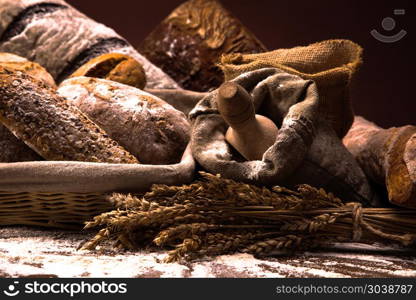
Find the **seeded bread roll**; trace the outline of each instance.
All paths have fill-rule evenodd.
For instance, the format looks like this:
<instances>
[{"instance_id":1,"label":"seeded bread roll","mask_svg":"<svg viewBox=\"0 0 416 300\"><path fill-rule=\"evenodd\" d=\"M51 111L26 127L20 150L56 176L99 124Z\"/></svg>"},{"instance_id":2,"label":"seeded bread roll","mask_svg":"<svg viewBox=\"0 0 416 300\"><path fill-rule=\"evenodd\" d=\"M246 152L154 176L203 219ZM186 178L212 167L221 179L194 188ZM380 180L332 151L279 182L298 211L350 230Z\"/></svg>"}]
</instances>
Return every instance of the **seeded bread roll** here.
<instances>
[{"instance_id":1,"label":"seeded bread roll","mask_svg":"<svg viewBox=\"0 0 416 300\"><path fill-rule=\"evenodd\" d=\"M69 104L61 97L56 94L55 90L48 87L41 82L19 71L0 67L0 121L19 138L44 158L48 160L67 160L116 163L138 163L138 160L113 140L99 127L74 106Z\"/></svg>"},{"instance_id":2,"label":"seeded bread roll","mask_svg":"<svg viewBox=\"0 0 416 300\"><path fill-rule=\"evenodd\" d=\"M31 149L23 142L14 136L7 128L0 124L0 162L38 161L36 160L43 160L38 154ZM51 87L56 87L54 80L50 74L42 67L39 64L31 62L24 58L10 53L0 53L0 66L11 68L15 70L21 71L40 80L45 84Z\"/></svg>"},{"instance_id":3,"label":"seeded bread roll","mask_svg":"<svg viewBox=\"0 0 416 300\"><path fill-rule=\"evenodd\" d=\"M108 133L110 137L117 141L144 164L170 164L179 162L189 140L189 124L185 115L164 101L148 93L133 87L103 79L83 77L69 78L61 84L58 90L59 94L75 105L91 119Z\"/></svg>"},{"instance_id":4,"label":"seeded bread roll","mask_svg":"<svg viewBox=\"0 0 416 300\"><path fill-rule=\"evenodd\" d=\"M0 0L0 51L14 53L40 64L48 70L57 82L61 82L85 63L93 58L105 53L114 52L125 54L131 56L142 64L146 73L148 88L177 88L178 86L171 78L141 55L124 39L113 30L87 17L65 2L58 0L41 1L37 0Z\"/></svg>"}]
</instances>

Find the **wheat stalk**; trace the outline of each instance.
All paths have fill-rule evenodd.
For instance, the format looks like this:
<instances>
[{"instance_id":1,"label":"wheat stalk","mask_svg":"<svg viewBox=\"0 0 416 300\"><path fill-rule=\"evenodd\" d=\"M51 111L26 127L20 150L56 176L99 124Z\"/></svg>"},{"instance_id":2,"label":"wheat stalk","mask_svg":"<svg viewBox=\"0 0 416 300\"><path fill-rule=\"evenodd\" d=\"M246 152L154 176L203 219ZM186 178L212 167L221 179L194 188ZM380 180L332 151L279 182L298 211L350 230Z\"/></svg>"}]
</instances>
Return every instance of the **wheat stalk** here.
<instances>
[{"instance_id":1,"label":"wheat stalk","mask_svg":"<svg viewBox=\"0 0 416 300\"><path fill-rule=\"evenodd\" d=\"M154 185L150 191L144 195L116 194L109 195L109 201L115 205L116 209L98 216L86 224L85 228L102 228L97 235L84 245L84 249L94 249L99 244L107 240L115 240L115 246L132 249L154 245L160 247L171 248L165 261L173 262L184 258L188 259L231 253L238 251L261 255L268 254L279 249L292 250L310 248L333 241L382 241L397 242L404 245L412 245L416 239L416 210L389 208L364 208L358 203L345 203L329 192L306 185L299 185L295 191L278 185L270 189L242 183L201 172L201 178L192 184L181 186Z\"/></svg>"}]
</instances>

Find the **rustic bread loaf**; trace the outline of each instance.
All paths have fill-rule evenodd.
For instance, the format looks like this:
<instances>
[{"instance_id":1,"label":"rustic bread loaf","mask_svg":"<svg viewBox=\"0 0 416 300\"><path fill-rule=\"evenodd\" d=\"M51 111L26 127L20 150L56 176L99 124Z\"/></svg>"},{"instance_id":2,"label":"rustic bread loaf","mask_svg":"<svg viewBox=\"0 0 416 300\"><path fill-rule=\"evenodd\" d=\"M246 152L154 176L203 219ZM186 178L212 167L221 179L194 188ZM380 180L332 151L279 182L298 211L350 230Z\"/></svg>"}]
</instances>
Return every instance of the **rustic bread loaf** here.
<instances>
[{"instance_id":1,"label":"rustic bread loaf","mask_svg":"<svg viewBox=\"0 0 416 300\"><path fill-rule=\"evenodd\" d=\"M45 67L59 83L89 60L104 53L115 52L129 55L141 63L146 71L148 88L177 88L178 86L171 78L140 54L124 39L111 29L101 24L96 22L79 12L64 1L58 0L43 1L39 0L0 0L0 51L14 53L36 62Z\"/></svg>"},{"instance_id":2,"label":"rustic bread loaf","mask_svg":"<svg viewBox=\"0 0 416 300\"><path fill-rule=\"evenodd\" d=\"M83 65L69 77L77 77L81 76L101 78L114 81L135 87L140 89L144 89L146 82L146 77L145 72L141 64L132 57L118 53L107 53L94 58Z\"/></svg>"},{"instance_id":3,"label":"rustic bread loaf","mask_svg":"<svg viewBox=\"0 0 416 300\"><path fill-rule=\"evenodd\" d=\"M51 87L57 87L53 78L43 67L38 64L34 62L29 61L22 57L9 53L0 52L0 66L11 68L16 70L21 71L31 76L36 78L41 81L45 84Z\"/></svg>"},{"instance_id":4,"label":"rustic bread loaf","mask_svg":"<svg viewBox=\"0 0 416 300\"><path fill-rule=\"evenodd\" d=\"M179 162L189 140L189 123L184 114L159 98L141 90L109 80L84 77L69 78L61 84L58 90L59 94L67 99L70 103L75 105L91 119L108 133L111 138L117 141L144 164L170 164Z\"/></svg>"},{"instance_id":5,"label":"rustic bread loaf","mask_svg":"<svg viewBox=\"0 0 416 300\"><path fill-rule=\"evenodd\" d=\"M19 138L44 158L48 160L67 160L116 163L138 163L138 160L113 140L99 127L74 106L67 103L64 98L57 95L55 90L48 87L41 82L19 71L0 67L0 121Z\"/></svg>"},{"instance_id":6,"label":"rustic bread loaf","mask_svg":"<svg viewBox=\"0 0 416 300\"><path fill-rule=\"evenodd\" d=\"M180 5L164 20L154 30L139 46L138 50L152 62L161 68L185 89L197 91L207 91L220 85L223 81L223 74L217 66L221 55L232 53L255 53L267 51L265 46L236 18L216 0L189 0Z\"/></svg>"},{"instance_id":7,"label":"rustic bread loaf","mask_svg":"<svg viewBox=\"0 0 416 300\"><path fill-rule=\"evenodd\" d=\"M14 136L7 128L0 124L0 162L36 161L42 159L38 154L31 149L23 142ZM0 66L11 68L15 70L24 72L27 74L37 78L45 84L51 87L56 87L54 80L50 74L42 67L38 63L31 62L24 58L13 54L0 52Z\"/></svg>"},{"instance_id":8,"label":"rustic bread loaf","mask_svg":"<svg viewBox=\"0 0 416 300\"><path fill-rule=\"evenodd\" d=\"M0 162L12 162L35 161L42 160L42 157L41 157L24 143L15 136L4 126L0 124Z\"/></svg>"}]
</instances>

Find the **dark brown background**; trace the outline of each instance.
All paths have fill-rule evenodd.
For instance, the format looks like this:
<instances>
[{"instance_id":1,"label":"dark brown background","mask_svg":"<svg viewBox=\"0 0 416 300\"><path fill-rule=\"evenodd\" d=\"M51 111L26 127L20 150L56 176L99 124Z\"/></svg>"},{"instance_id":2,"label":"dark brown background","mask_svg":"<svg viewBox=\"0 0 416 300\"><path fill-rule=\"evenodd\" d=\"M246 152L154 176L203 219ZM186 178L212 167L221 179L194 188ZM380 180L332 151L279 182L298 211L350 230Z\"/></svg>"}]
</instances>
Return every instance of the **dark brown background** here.
<instances>
[{"instance_id":1,"label":"dark brown background","mask_svg":"<svg viewBox=\"0 0 416 300\"><path fill-rule=\"evenodd\" d=\"M377 1L353 0L349 1L313 0L306 1L282 0L222 0L223 4L249 28L270 49L291 47L333 38L345 38L353 40L364 47L364 64L352 89L352 100L356 112L385 127L409 124L416 125L416 100L413 95L416 88L416 79L413 75L415 67L415 15L409 1ZM179 4L183 2L179 0L131 0L101 1L69 0L70 3L92 18L113 28L133 44L137 46L152 29ZM371 29L376 29L381 33L391 35L404 28L408 33L401 41L391 44L384 44L374 39L370 34ZM389 16L396 20L396 28L390 32L385 32L381 26L382 19ZM394 16L392 10L396 8L406 9L406 16Z\"/></svg>"}]
</instances>

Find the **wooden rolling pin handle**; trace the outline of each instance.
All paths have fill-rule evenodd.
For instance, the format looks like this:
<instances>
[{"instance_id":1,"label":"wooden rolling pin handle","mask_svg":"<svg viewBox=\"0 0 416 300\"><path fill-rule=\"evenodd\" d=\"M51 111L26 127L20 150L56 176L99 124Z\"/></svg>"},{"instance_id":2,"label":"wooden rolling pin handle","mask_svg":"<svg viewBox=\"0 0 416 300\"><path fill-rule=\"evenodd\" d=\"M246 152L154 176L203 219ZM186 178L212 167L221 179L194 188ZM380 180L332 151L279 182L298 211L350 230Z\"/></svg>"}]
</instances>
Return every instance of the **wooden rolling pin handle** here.
<instances>
[{"instance_id":1,"label":"wooden rolling pin handle","mask_svg":"<svg viewBox=\"0 0 416 300\"><path fill-rule=\"evenodd\" d=\"M256 116L252 98L246 90L238 84L231 82L226 82L219 89L217 103L218 109L223 118L230 126L225 136L227 142L231 145L242 155L249 160L261 160L264 152L274 144L278 130L275 124L269 119L260 115Z\"/></svg>"},{"instance_id":2,"label":"wooden rolling pin handle","mask_svg":"<svg viewBox=\"0 0 416 300\"><path fill-rule=\"evenodd\" d=\"M255 119L255 112L253 102L251 97L245 89L239 85L231 82L226 82L219 88L218 103L218 109L220 113L224 119L232 128L237 129L243 127Z\"/></svg>"}]
</instances>

